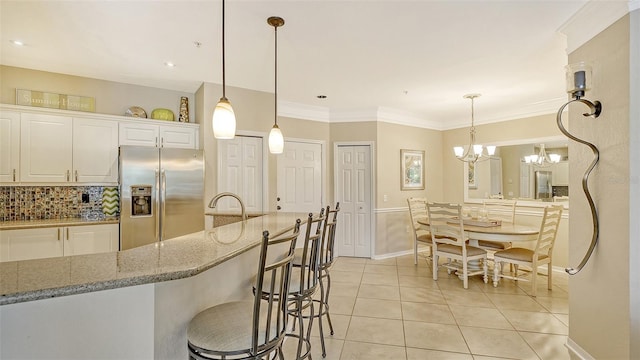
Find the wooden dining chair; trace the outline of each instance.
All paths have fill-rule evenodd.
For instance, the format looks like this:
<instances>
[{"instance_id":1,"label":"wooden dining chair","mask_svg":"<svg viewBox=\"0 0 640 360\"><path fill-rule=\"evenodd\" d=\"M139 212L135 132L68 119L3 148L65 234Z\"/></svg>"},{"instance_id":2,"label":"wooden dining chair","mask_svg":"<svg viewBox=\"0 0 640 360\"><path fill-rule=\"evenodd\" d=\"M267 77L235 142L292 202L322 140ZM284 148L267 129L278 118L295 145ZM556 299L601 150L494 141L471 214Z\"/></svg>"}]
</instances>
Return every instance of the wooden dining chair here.
<instances>
[{"instance_id":1,"label":"wooden dining chair","mask_svg":"<svg viewBox=\"0 0 640 360\"><path fill-rule=\"evenodd\" d=\"M544 209L544 213L536 245L534 250L525 248L515 247L508 249L495 252L494 257L495 263L493 277L493 284L496 288L500 277L515 280L531 281L532 285L532 296L536 297L536 283L538 266L547 264L548 268L548 289L552 290L552 256L553 248L563 209L562 205L548 206ZM518 276L519 265L529 267L531 270L530 274L531 278L527 279L523 276ZM513 275L505 275L502 270L505 263L513 264L515 272Z\"/></svg>"},{"instance_id":2,"label":"wooden dining chair","mask_svg":"<svg viewBox=\"0 0 640 360\"><path fill-rule=\"evenodd\" d=\"M427 211L427 198L416 198L412 197L407 199L409 210L410 219L412 224L413 238L414 264L417 264L418 256L418 244L427 245L430 249L430 254L427 259L431 258L433 253L431 235L428 226L418 223L419 220L428 220Z\"/></svg>"},{"instance_id":3,"label":"wooden dining chair","mask_svg":"<svg viewBox=\"0 0 640 360\"><path fill-rule=\"evenodd\" d=\"M482 273L484 282L488 283L487 266L487 252L482 249L468 245L468 240L463 227L463 220L461 212L461 205L457 204L435 203L427 203L428 215L432 240L433 260L433 279L437 281L438 273L438 260L441 255L449 260L441 266L448 268L449 274L453 271L462 272L463 282L463 288L468 289L468 277ZM469 271L468 261L478 260L482 262L482 270ZM454 262L450 260L458 260Z\"/></svg>"},{"instance_id":4,"label":"wooden dining chair","mask_svg":"<svg viewBox=\"0 0 640 360\"><path fill-rule=\"evenodd\" d=\"M501 222L515 223L515 218L516 200L483 200L483 206L488 218L503 221ZM491 252L508 249L512 247L512 242L503 242L482 240L478 240L478 247Z\"/></svg>"}]
</instances>

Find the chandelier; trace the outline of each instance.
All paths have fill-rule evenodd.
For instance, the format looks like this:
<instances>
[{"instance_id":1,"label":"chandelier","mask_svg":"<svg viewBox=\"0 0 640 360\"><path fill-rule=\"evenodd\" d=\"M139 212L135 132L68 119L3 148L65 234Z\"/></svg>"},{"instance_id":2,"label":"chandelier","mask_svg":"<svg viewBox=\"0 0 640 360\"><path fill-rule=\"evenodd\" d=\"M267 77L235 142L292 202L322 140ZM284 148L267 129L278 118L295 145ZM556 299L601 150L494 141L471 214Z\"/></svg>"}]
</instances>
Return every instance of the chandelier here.
<instances>
[{"instance_id":1,"label":"chandelier","mask_svg":"<svg viewBox=\"0 0 640 360\"><path fill-rule=\"evenodd\" d=\"M465 152L465 148L461 146L454 147L454 153L457 159L469 163L475 163L475 162L487 159L495 154L496 146L486 146L486 153L484 153L484 147L480 144L476 144L475 137L474 114L474 99L482 95L480 94L468 94L463 96L462 98L471 99L471 117L470 140Z\"/></svg>"},{"instance_id":2,"label":"chandelier","mask_svg":"<svg viewBox=\"0 0 640 360\"><path fill-rule=\"evenodd\" d=\"M561 154L547 154L545 148L545 144L540 144L540 149L538 154L529 155L524 157L525 163L533 165L537 167L547 167L551 166L556 163L558 163L561 159Z\"/></svg>"}]
</instances>

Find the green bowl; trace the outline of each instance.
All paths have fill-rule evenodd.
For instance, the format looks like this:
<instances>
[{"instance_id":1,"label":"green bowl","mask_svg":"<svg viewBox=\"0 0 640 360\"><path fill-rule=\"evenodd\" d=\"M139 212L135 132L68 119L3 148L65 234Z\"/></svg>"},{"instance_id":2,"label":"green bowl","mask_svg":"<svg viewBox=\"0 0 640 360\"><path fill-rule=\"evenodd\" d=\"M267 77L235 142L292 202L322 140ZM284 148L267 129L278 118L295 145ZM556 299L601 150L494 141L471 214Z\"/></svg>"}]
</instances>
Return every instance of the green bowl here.
<instances>
[{"instance_id":1,"label":"green bowl","mask_svg":"<svg viewBox=\"0 0 640 360\"><path fill-rule=\"evenodd\" d=\"M151 113L151 118L153 119L169 121L174 121L174 114L171 110L167 109L159 108L158 109L154 109Z\"/></svg>"}]
</instances>

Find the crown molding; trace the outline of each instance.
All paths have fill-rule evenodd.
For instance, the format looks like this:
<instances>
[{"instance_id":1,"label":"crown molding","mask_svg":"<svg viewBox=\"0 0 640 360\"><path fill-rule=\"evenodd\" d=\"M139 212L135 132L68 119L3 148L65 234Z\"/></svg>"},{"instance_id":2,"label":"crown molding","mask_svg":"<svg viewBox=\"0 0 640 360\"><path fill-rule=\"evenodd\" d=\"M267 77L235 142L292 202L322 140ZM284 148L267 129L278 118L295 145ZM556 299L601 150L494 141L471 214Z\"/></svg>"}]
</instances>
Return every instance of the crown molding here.
<instances>
[{"instance_id":1,"label":"crown molding","mask_svg":"<svg viewBox=\"0 0 640 360\"><path fill-rule=\"evenodd\" d=\"M601 32L616 21L631 11L640 8L640 0L624 1L602 1L590 0L557 30L567 37L567 54L571 53Z\"/></svg>"},{"instance_id":2,"label":"crown molding","mask_svg":"<svg viewBox=\"0 0 640 360\"><path fill-rule=\"evenodd\" d=\"M463 118L452 121L443 122L427 120L405 111L386 107L358 108L335 110L325 107L307 105L284 101L278 103L278 116L331 123L364 122L382 122L441 131L467 127L471 124L467 118ZM568 99L561 97L529 104L524 104L518 108L510 109L492 115L476 122L476 125L489 124L556 113L558 108Z\"/></svg>"},{"instance_id":3,"label":"crown molding","mask_svg":"<svg viewBox=\"0 0 640 360\"><path fill-rule=\"evenodd\" d=\"M330 109L326 107L309 105L284 101L278 101L278 116L285 117L296 118L300 119L324 122L330 122Z\"/></svg>"}]
</instances>

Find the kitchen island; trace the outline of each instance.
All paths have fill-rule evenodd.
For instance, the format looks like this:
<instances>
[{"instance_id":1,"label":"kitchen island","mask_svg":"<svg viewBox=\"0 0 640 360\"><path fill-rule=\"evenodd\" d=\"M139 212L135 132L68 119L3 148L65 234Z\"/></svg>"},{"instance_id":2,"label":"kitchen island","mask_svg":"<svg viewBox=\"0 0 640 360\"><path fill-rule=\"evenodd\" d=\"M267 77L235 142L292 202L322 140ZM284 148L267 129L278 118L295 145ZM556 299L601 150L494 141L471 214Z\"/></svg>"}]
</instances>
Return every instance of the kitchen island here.
<instances>
[{"instance_id":1,"label":"kitchen island","mask_svg":"<svg viewBox=\"0 0 640 360\"><path fill-rule=\"evenodd\" d=\"M0 263L0 358L63 358L166 359L187 358L186 345L186 327L189 320L202 309L226 301L251 298L251 279L257 270L258 246L265 229L273 235L290 230L298 217L305 221L307 214L297 213L270 213L263 216L124 251L108 253Z\"/></svg>"}]
</instances>

